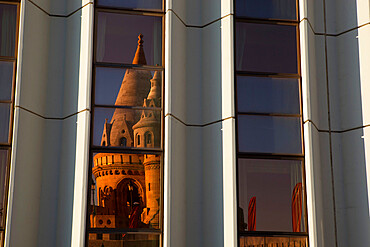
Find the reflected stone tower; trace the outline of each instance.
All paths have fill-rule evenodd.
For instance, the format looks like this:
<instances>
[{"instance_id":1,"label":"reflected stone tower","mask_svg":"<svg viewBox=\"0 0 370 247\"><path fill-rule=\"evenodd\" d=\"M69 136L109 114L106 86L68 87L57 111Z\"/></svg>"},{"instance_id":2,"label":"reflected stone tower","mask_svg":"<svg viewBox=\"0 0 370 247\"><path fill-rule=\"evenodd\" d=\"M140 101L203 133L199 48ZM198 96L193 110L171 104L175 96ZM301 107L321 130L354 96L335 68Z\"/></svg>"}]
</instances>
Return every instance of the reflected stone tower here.
<instances>
[{"instance_id":1,"label":"reflected stone tower","mask_svg":"<svg viewBox=\"0 0 370 247\"><path fill-rule=\"evenodd\" d=\"M96 190L97 194L90 217L91 221L91 227L124 228L159 228L160 194L160 155L116 153L99 153L94 156L94 165L92 172L96 182ZM101 142L101 146L113 146L147 148L160 147L161 135L161 111L155 111L151 109L137 110L122 108L116 108L110 122L106 118ZM153 79L149 70L127 69L115 102L115 106L161 107L161 72L155 72ZM146 61L143 46L142 35L139 35L138 47L132 64L145 65ZM108 240L109 235L102 237Z\"/></svg>"}]
</instances>

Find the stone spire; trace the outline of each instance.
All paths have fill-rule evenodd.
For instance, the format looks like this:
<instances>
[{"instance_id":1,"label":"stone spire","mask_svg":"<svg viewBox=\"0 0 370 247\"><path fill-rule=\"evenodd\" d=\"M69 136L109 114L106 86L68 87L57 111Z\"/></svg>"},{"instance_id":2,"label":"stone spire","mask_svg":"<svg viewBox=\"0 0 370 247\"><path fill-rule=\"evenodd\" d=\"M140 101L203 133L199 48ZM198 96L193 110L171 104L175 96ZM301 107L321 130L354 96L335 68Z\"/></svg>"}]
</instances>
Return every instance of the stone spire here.
<instances>
[{"instance_id":1,"label":"stone spire","mask_svg":"<svg viewBox=\"0 0 370 247\"><path fill-rule=\"evenodd\" d=\"M143 38L143 35L141 33L138 37L138 44L134 59L133 60L132 64L145 65L147 64L143 48L143 44L144 42L142 38Z\"/></svg>"},{"instance_id":2,"label":"stone spire","mask_svg":"<svg viewBox=\"0 0 370 247\"><path fill-rule=\"evenodd\" d=\"M149 93L147 99L157 99L161 97L161 72L159 71L155 71L153 78L149 81L151 81L151 88Z\"/></svg>"}]
</instances>

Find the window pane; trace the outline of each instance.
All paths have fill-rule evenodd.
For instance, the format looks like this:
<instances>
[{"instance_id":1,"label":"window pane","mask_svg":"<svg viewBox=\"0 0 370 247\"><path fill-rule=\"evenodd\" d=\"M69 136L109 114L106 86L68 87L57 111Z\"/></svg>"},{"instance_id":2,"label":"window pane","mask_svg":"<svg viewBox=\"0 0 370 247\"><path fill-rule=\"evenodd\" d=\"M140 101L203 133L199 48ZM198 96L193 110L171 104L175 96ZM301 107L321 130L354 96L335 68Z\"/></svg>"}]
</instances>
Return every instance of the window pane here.
<instances>
[{"instance_id":1,"label":"window pane","mask_svg":"<svg viewBox=\"0 0 370 247\"><path fill-rule=\"evenodd\" d=\"M296 0L236 0L236 15L240 17L258 18L269 19L286 19L293 20L297 19L296 16Z\"/></svg>"},{"instance_id":2,"label":"window pane","mask_svg":"<svg viewBox=\"0 0 370 247\"><path fill-rule=\"evenodd\" d=\"M161 159L160 155L148 154L108 153L95 153L93 159L92 178L93 184L91 189L90 216L90 227L95 228L150 228L159 229L160 213L160 180L161 168L160 170Z\"/></svg>"},{"instance_id":3,"label":"window pane","mask_svg":"<svg viewBox=\"0 0 370 247\"><path fill-rule=\"evenodd\" d=\"M247 236L249 237L241 237L240 240L240 247L259 247L263 246L274 247L306 247L308 246L307 237L294 236L284 237L251 237Z\"/></svg>"},{"instance_id":4,"label":"window pane","mask_svg":"<svg viewBox=\"0 0 370 247\"><path fill-rule=\"evenodd\" d=\"M5 211L5 207L6 201L5 203L6 181L7 168L8 158L8 151L6 150L1 150L0 148L0 228L4 227L3 223Z\"/></svg>"},{"instance_id":5,"label":"window pane","mask_svg":"<svg viewBox=\"0 0 370 247\"><path fill-rule=\"evenodd\" d=\"M15 55L16 33L16 28L17 22L16 24L17 16L17 5L11 4L0 4L0 56L13 56Z\"/></svg>"},{"instance_id":6,"label":"window pane","mask_svg":"<svg viewBox=\"0 0 370 247\"><path fill-rule=\"evenodd\" d=\"M108 247L122 247L120 246L129 247L159 247L160 235L148 234L109 234L89 233L89 242L88 247L99 247L103 246Z\"/></svg>"},{"instance_id":7,"label":"window pane","mask_svg":"<svg viewBox=\"0 0 370 247\"><path fill-rule=\"evenodd\" d=\"M10 104L2 103L0 103L0 143L8 143L9 141L9 137L10 111Z\"/></svg>"},{"instance_id":8,"label":"window pane","mask_svg":"<svg viewBox=\"0 0 370 247\"><path fill-rule=\"evenodd\" d=\"M238 22L236 25L236 66L238 71L245 71L279 73L297 73L297 32L295 26L285 25L262 24L250 23L242 23Z\"/></svg>"},{"instance_id":9,"label":"window pane","mask_svg":"<svg viewBox=\"0 0 370 247\"><path fill-rule=\"evenodd\" d=\"M100 146L116 146L138 148L161 148L161 110L135 110L123 108L95 108L94 115L94 126L93 145Z\"/></svg>"},{"instance_id":10,"label":"window pane","mask_svg":"<svg viewBox=\"0 0 370 247\"><path fill-rule=\"evenodd\" d=\"M244 222L239 222L244 231L273 231L296 232L304 232L304 211L302 179L302 165L301 161L293 160L272 160L238 159L239 189L239 205L242 217L238 219L244 219Z\"/></svg>"},{"instance_id":11,"label":"window pane","mask_svg":"<svg viewBox=\"0 0 370 247\"><path fill-rule=\"evenodd\" d=\"M137 10L151 10L158 11L162 10L162 0L149 0L151 1L145 0L99 0L98 3L99 6L113 7L122 8L127 8Z\"/></svg>"},{"instance_id":12,"label":"window pane","mask_svg":"<svg viewBox=\"0 0 370 247\"><path fill-rule=\"evenodd\" d=\"M301 132L301 123L299 117L287 117L265 116L238 115L238 129L239 151L244 152L272 153L277 154L298 154L302 153Z\"/></svg>"},{"instance_id":13,"label":"window pane","mask_svg":"<svg viewBox=\"0 0 370 247\"><path fill-rule=\"evenodd\" d=\"M300 113L299 90L299 79L293 79L272 78L264 77L257 77L237 76L237 88L238 112L272 113L298 114Z\"/></svg>"},{"instance_id":14,"label":"window pane","mask_svg":"<svg viewBox=\"0 0 370 247\"><path fill-rule=\"evenodd\" d=\"M162 17L136 15L120 14L115 13L99 12L97 16L98 20L97 27L97 35L96 58L97 62L107 62L133 64L161 65L162 51ZM138 44L138 36L142 34L141 42L143 41L139 47Z\"/></svg>"},{"instance_id":15,"label":"window pane","mask_svg":"<svg viewBox=\"0 0 370 247\"><path fill-rule=\"evenodd\" d=\"M13 73L13 62L10 62L0 61L0 100L11 100L12 93Z\"/></svg>"},{"instance_id":16,"label":"window pane","mask_svg":"<svg viewBox=\"0 0 370 247\"><path fill-rule=\"evenodd\" d=\"M162 75L162 71L153 71L134 69L113 68L97 67L95 77L95 104L104 105L139 106L147 105L153 107L161 107Z\"/></svg>"}]
</instances>

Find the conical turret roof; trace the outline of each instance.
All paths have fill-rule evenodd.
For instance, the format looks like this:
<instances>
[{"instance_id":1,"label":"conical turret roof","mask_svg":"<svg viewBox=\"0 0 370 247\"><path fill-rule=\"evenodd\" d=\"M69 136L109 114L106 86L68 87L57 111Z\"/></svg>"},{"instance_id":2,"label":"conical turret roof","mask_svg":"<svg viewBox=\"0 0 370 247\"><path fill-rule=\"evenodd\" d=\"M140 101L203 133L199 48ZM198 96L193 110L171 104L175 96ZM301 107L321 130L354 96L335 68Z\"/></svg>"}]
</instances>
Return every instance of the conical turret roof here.
<instances>
[{"instance_id":1,"label":"conical turret roof","mask_svg":"<svg viewBox=\"0 0 370 247\"><path fill-rule=\"evenodd\" d=\"M141 34L137 37L139 38L138 43L137 49L132 64L145 65L147 64L144 52L143 45L144 42L142 38L143 38L143 35Z\"/></svg>"}]
</instances>

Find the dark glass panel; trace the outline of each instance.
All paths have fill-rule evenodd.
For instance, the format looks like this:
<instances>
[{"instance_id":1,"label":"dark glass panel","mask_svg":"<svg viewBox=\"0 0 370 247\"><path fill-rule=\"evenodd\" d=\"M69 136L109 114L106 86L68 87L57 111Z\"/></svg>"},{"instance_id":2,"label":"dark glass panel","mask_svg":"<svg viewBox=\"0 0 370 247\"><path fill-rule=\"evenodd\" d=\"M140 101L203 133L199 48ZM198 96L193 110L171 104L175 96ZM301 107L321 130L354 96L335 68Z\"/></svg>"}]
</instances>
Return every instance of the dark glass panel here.
<instances>
[{"instance_id":1,"label":"dark glass panel","mask_svg":"<svg viewBox=\"0 0 370 247\"><path fill-rule=\"evenodd\" d=\"M125 8L137 10L149 10L158 11L162 10L162 0L149 0L151 1L145 0L98 0L98 5L108 7Z\"/></svg>"},{"instance_id":2,"label":"dark glass panel","mask_svg":"<svg viewBox=\"0 0 370 247\"><path fill-rule=\"evenodd\" d=\"M97 16L97 33L96 60L99 62L107 62L132 64L138 47L138 36L142 33L143 48L147 65L161 65L162 55L162 17L135 15L99 12Z\"/></svg>"},{"instance_id":3,"label":"dark glass panel","mask_svg":"<svg viewBox=\"0 0 370 247\"><path fill-rule=\"evenodd\" d=\"M135 148L161 148L161 110L135 110L124 108L102 108L96 107L94 113L94 122L93 145L98 146L117 146ZM152 140L148 140L149 137Z\"/></svg>"},{"instance_id":4,"label":"dark glass panel","mask_svg":"<svg viewBox=\"0 0 370 247\"><path fill-rule=\"evenodd\" d=\"M288 79L264 77L237 76L237 88L238 112L272 113L300 114L299 87L299 79Z\"/></svg>"},{"instance_id":5,"label":"dark glass panel","mask_svg":"<svg viewBox=\"0 0 370 247\"><path fill-rule=\"evenodd\" d=\"M246 23L236 22L236 67L238 71L247 71L273 73L292 73L296 74L298 72L297 63L297 33L296 26L267 24Z\"/></svg>"},{"instance_id":6,"label":"dark glass panel","mask_svg":"<svg viewBox=\"0 0 370 247\"><path fill-rule=\"evenodd\" d=\"M3 224L5 212L5 208L6 202L5 203L6 185L6 176L7 172L8 156L8 152L9 151L0 149L0 228L3 228L4 226Z\"/></svg>"},{"instance_id":7,"label":"dark glass panel","mask_svg":"<svg viewBox=\"0 0 370 247\"><path fill-rule=\"evenodd\" d=\"M13 77L14 63L12 62L0 61L0 101L3 100L11 100L12 92Z\"/></svg>"},{"instance_id":8,"label":"dark glass panel","mask_svg":"<svg viewBox=\"0 0 370 247\"><path fill-rule=\"evenodd\" d=\"M88 247L122 247L120 246L129 247L160 247L160 235L148 234L109 234L89 233Z\"/></svg>"},{"instance_id":9,"label":"dark glass panel","mask_svg":"<svg viewBox=\"0 0 370 247\"><path fill-rule=\"evenodd\" d=\"M17 5L11 4L0 4L0 56L10 56L14 57L15 53L16 38L17 18Z\"/></svg>"},{"instance_id":10,"label":"dark glass panel","mask_svg":"<svg viewBox=\"0 0 370 247\"><path fill-rule=\"evenodd\" d=\"M301 122L299 117L288 117L266 116L244 115L238 115L238 129L239 151L244 152L272 153L277 154L302 154L301 129Z\"/></svg>"},{"instance_id":11,"label":"dark glass panel","mask_svg":"<svg viewBox=\"0 0 370 247\"><path fill-rule=\"evenodd\" d=\"M5 103L0 103L0 143L8 143L9 141L9 136L10 118L10 106L12 105Z\"/></svg>"},{"instance_id":12,"label":"dark glass panel","mask_svg":"<svg viewBox=\"0 0 370 247\"><path fill-rule=\"evenodd\" d=\"M92 180L90 209L90 228L119 228L123 229L134 228L146 228L159 229L160 221L160 211L161 207L160 192L161 156L152 154L105 153L95 153L93 156L92 173Z\"/></svg>"},{"instance_id":13,"label":"dark glass panel","mask_svg":"<svg viewBox=\"0 0 370 247\"><path fill-rule=\"evenodd\" d=\"M152 71L136 69L110 68L104 67L97 67L95 77L95 104L104 105L110 105L143 106L144 104L148 104L152 107L161 107L162 78L163 78L161 71Z\"/></svg>"},{"instance_id":14,"label":"dark glass panel","mask_svg":"<svg viewBox=\"0 0 370 247\"><path fill-rule=\"evenodd\" d=\"M295 236L283 237L279 236L273 237L250 237L252 236L244 237L242 236L240 239L240 247L259 247L263 246L272 247L308 247L308 244L307 237Z\"/></svg>"},{"instance_id":15,"label":"dark glass panel","mask_svg":"<svg viewBox=\"0 0 370 247\"><path fill-rule=\"evenodd\" d=\"M243 225L244 231L249 231L248 222L252 223L249 219L255 218L255 231L270 231L293 232L293 214L301 216L300 220L294 216L295 220L294 224L299 224L299 232L304 232L304 219L303 215L304 209L302 179L302 165L301 161L294 160L238 159L239 189L239 207L244 217L244 222L238 222ZM300 205L299 210L292 213L292 205ZM251 210L250 201L255 196L254 210ZM295 189L297 186L300 187L300 193ZM298 198L300 199L300 203L295 199L293 203L293 198Z\"/></svg>"},{"instance_id":16,"label":"dark glass panel","mask_svg":"<svg viewBox=\"0 0 370 247\"><path fill-rule=\"evenodd\" d=\"M278 19L295 20L297 19L296 12L297 12L296 7L296 0L236 0L236 15L239 17L257 18L268 19Z\"/></svg>"}]
</instances>

